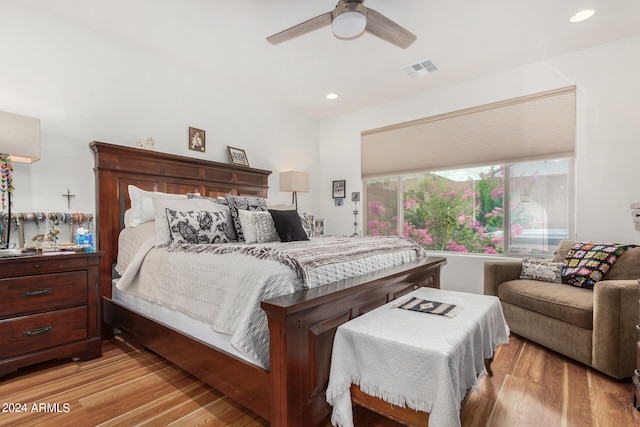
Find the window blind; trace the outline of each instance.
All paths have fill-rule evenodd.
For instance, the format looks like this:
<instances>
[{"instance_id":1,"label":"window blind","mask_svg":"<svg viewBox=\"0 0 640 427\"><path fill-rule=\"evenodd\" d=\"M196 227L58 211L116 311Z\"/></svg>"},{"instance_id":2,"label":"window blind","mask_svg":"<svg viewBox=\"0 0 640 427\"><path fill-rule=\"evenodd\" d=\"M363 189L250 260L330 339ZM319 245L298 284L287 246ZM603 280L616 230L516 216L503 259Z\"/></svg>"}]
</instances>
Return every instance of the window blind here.
<instances>
[{"instance_id":1,"label":"window blind","mask_svg":"<svg viewBox=\"0 0 640 427\"><path fill-rule=\"evenodd\" d=\"M362 177L367 178L421 172L537 160L554 157L570 157L574 154L576 118L575 105L575 86L564 88L493 103L363 132L361 136L361 155Z\"/></svg>"}]
</instances>

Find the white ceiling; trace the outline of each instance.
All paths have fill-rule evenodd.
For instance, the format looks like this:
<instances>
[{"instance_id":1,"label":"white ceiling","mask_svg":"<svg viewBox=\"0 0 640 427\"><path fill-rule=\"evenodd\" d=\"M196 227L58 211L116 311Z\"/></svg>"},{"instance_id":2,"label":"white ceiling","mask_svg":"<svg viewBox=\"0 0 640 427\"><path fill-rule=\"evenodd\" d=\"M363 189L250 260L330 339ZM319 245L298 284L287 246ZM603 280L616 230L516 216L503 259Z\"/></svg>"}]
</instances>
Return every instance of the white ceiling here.
<instances>
[{"instance_id":1,"label":"white ceiling","mask_svg":"<svg viewBox=\"0 0 640 427\"><path fill-rule=\"evenodd\" d=\"M231 79L252 92L286 104L315 119L321 119L380 104L399 98L600 44L640 34L640 0L366 0L365 5L380 12L417 35L417 41L405 51L368 34L351 41L335 39L328 27L273 47L264 39L268 36L333 9L337 0L255 0L233 1L205 0L39 0L33 4L74 23L139 48L154 51L170 60L200 71L205 85L208 79ZM408 77L401 68L430 58L438 67L438 72L419 78ZM596 9L596 15L588 21L572 25L568 20L573 13L588 8ZM325 100L325 93L338 92L339 98L333 101Z\"/></svg>"}]
</instances>

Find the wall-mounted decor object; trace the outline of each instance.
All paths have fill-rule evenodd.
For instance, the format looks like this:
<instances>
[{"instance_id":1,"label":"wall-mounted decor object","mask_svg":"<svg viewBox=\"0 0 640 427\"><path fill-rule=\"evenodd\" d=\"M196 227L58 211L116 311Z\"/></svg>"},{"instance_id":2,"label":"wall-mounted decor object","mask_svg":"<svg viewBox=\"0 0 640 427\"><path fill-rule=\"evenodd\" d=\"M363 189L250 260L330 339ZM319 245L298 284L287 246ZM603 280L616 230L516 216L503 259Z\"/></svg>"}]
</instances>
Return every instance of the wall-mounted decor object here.
<instances>
[{"instance_id":1,"label":"wall-mounted decor object","mask_svg":"<svg viewBox=\"0 0 640 427\"><path fill-rule=\"evenodd\" d=\"M298 210L297 197L297 192L309 192L309 176L307 172L289 171L284 172L280 172L279 179L280 177L280 191L287 192L292 192L292 202Z\"/></svg>"},{"instance_id":2,"label":"wall-mounted decor object","mask_svg":"<svg viewBox=\"0 0 640 427\"><path fill-rule=\"evenodd\" d=\"M247 156L244 150L242 149L227 146L230 158L231 164L245 166L249 167L249 164Z\"/></svg>"},{"instance_id":3,"label":"wall-mounted decor object","mask_svg":"<svg viewBox=\"0 0 640 427\"><path fill-rule=\"evenodd\" d=\"M337 198L345 198L346 196L346 182L347 181L343 180L332 181L332 196L334 199Z\"/></svg>"},{"instance_id":4,"label":"wall-mounted decor object","mask_svg":"<svg viewBox=\"0 0 640 427\"><path fill-rule=\"evenodd\" d=\"M335 198L334 201L334 205L337 206L343 206L343 200L345 199L339 198Z\"/></svg>"},{"instance_id":5,"label":"wall-mounted decor object","mask_svg":"<svg viewBox=\"0 0 640 427\"><path fill-rule=\"evenodd\" d=\"M316 236L320 236L324 235L325 231L325 228L326 224L325 219L315 219L314 222L315 234Z\"/></svg>"},{"instance_id":6,"label":"wall-mounted decor object","mask_svg":"<svg viewBox=\"0 0 640 427\"><path fill-rule=\"evenodd\" d=\"M352 192L351 195L351 199L354 203L354 208L353 212L354 218L354 231L353 236L359 235L358 234L358 213L359 215L358 207L358 203L360 200L360 192Z\"/></svg>"},{"instance_id":7,"label":"wall-mounted decor object","mask_svg":"<svg viewBox=\"0 0 640 427\"><path fill-rule=\"evenodd\" d=\"M188 145L189 149L194 151L205 152L206 146L206 132L203 130L191 127L189 127L189 141Z\"/></svg>"}]
</instances>

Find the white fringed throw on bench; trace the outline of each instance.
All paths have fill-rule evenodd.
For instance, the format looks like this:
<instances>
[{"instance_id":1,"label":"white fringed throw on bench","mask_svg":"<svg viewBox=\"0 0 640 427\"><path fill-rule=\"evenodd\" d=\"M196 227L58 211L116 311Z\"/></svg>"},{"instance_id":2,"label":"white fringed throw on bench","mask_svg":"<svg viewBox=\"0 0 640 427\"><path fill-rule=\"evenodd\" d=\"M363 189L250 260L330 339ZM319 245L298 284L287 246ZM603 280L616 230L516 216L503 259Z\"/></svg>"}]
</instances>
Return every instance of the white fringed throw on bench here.
<instances>
[{"instance_id":1,"label":"white fringed throw on bench","mask_svg":"<svg viewBox=\"0 0 640 427\"><path fill-rule=\"evenodd\" d=\"M344 427L353 426L350 387L354 383L366 394L380 398L394 405L430 413L429 425L433 427L460 426L460 405L468 390L477 388L479 375L485 371L484 359L492 358L498 344L507 343L509 332L498 298L429 288L420 288L393 302L387 304L342 325L338 328L334 341L329 384L326 393L328 403L333 405L332 424ZM396 306L414 297L463 307L455 317L449 317L401 309Z\"/></svg>"}]
</instances>

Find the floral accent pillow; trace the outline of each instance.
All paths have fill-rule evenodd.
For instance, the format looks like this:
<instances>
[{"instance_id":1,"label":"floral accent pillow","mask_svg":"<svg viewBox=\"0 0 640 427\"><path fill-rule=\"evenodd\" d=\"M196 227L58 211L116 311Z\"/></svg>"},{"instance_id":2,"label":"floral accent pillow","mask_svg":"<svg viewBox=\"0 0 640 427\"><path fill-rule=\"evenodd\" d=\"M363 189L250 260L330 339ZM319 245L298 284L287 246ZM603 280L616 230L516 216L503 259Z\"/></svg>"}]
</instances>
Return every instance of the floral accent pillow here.
<instances>
[{"instance_id":1,"label":"floral accent pillow","mask_svg":"<svg viewBox=\"0 0 640 427\"><path fill-rule=\"evenodd\" d=\"M223 212L194 211L182 212L166 208L166 212L167 220L171 236L171 242L181 244L200 244L229 243L230 241L227 235L227 216Z\"/></svg>"},{"instance_id":2,"label":"floral accent pillow","mask_svg":"<svg viewBox=\"0 0 640 427\"><path fill-rule=\"evenodd\" d=\"M596 283L600 281L621 254L626 250L635 247L635 245L600 244L588 243L578 243L569 250L564 261L563 278L564 282L574 286L586 288L593 288Z\"/></svg>"},{"instance_id":3,"label":"floral accent pillow","mask_svg":"<svg viewBox=\"0 0 640 427\"><path fill-rule=\"evenodd\" d=\"M562 262L554 262L549 260L545 260L530 258L522 258L522 268L520 276L521 279L526 279L542 281L554 283L561 283L563 264Z\"/></svg>"},{"instance_id":4,"label":"floral accent pillow","mask_svg":"<svg viewBox=\"0 0 640 427\"><path fill-rule=\"evenodd\" d=\"M238 210L259 211L267 211L267 206L266 199L260 197L238 196L227 194L225 197L227 201L231 216L233 225L235 229L239 243L245 241L239 216Z\"/></svg>"}]
</instances>

